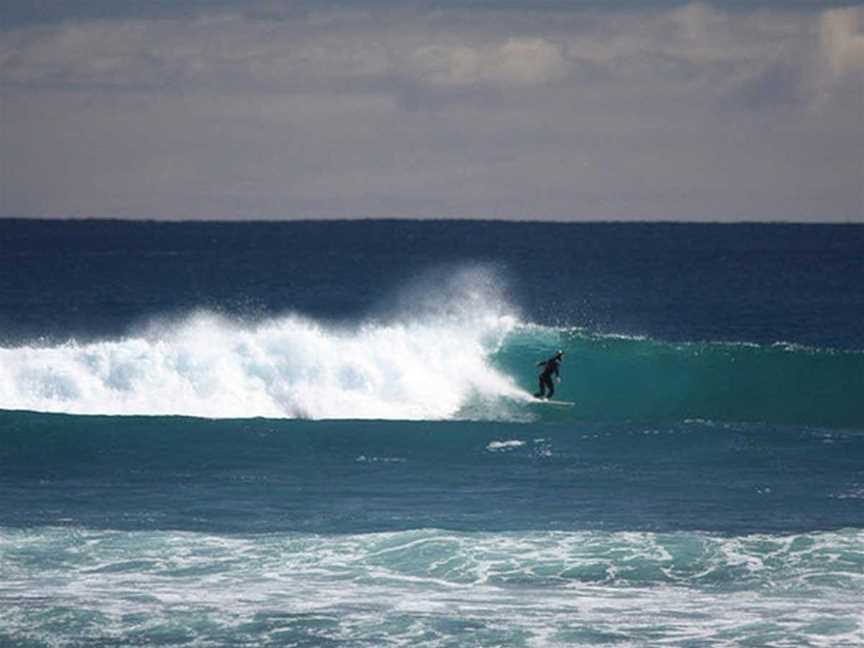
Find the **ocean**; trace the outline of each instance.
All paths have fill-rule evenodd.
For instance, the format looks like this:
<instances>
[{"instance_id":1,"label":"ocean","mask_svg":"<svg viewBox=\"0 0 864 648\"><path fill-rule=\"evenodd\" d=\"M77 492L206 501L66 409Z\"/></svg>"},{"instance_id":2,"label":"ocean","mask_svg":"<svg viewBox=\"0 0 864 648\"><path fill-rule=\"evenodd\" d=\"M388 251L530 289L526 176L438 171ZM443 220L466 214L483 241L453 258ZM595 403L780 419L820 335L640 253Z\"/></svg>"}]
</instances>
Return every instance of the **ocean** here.
<instances>
[{"instance_id":1,"label":"ocean","mask_svg":"<svg viewBox=\"0 0 864 648\"><path fill-rule=\"evenodd\" d=\"M575 224L436 221L193 223L7 220L0 221L0 646L9 647L206 646L641 646L862 646L864 632L864 225ZM569 407L535 402L538 362L565 351L555 398L575 403Z\"/></svg>"}]
</instances>

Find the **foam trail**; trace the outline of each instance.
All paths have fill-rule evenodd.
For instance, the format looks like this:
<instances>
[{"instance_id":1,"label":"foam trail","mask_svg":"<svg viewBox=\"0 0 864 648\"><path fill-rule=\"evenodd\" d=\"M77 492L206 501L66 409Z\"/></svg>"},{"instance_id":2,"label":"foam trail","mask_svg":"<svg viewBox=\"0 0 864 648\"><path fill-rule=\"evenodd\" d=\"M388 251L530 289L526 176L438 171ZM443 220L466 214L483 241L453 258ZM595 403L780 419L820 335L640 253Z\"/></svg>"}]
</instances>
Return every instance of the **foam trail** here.
<instances>
[{"instance_id":1,"label":"foam trail","mask_svg":"<svg viewBox=\"0 0 864 648\"><path fill-rule=\"evenodd\" d=\"M438 318L430 318L426 302L423 317L395 317L383 322L370 321L351 327L339 327L293 315L245 326L210 313L198 313L172 326L152 326L148 333L123 339L81 344L74 342L47 348L29 346L0 350L0 408L84 414L192 415L217 418L234 417L441 419L457 416L469 401L494 401L502 397L520 398L524 396L508 376L490 366L489 359L518 321L495 296L484 291L485 276L483 272L452 277L450 283L465 287L458 297L446 291L447 307Z\"/></svg>"}]
</instances>

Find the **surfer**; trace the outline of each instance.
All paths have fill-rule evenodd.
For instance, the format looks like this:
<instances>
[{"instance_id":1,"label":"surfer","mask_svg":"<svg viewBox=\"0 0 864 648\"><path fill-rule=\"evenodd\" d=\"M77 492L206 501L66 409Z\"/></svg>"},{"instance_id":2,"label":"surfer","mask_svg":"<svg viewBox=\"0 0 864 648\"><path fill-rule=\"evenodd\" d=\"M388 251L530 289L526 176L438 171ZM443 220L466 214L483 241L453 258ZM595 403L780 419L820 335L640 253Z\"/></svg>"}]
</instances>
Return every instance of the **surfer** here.
<instances>
[{"instance_id":1,"label":"surfer","mask_svg":"<svg viewBox=\"0 0 864 648\"><path fill-rule=\"evenodd\" d=\"M534 395L538 398L551 398L555 390L552 378L554 373L556 379L555 382L560 382L560 365L564 355L563 351L559 350L556 355L549 359L538 363L537 367L544 367L539 377L539 392Z\"/></svg>"}]
</instances>

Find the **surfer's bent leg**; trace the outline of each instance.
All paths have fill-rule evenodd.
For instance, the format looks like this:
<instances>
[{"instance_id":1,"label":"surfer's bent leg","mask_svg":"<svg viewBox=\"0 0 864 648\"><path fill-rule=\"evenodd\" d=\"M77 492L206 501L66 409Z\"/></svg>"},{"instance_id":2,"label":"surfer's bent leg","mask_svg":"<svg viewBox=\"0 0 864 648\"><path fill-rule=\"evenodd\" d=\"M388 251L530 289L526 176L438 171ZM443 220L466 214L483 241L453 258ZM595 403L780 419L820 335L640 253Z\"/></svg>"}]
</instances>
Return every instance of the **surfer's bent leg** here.
<instances>
[{"instance_id":1,"label":"surfer's bent leg","mask_svg":"<svg viewBox=\"0 0 864 648\"><path fill-rule=\"evenodd\" d=\"M539 392L534 396L539 397L551 397L554 392L554 385L552 380L550 376L544 374L539 377ZM545 393L548 388L548 395Z\"/></svg>"},{"instance_id":2,"label":"surfer's bent leg","mask_svg":"<svg viewBox=\"0 0 864 648\"><path fill-rule=\"evenodd\" d=\"M550 376L546 376L545 379L548 390L547 398L552 398L555 390L554 386L554 382Z\"/></svg>"},{"instance_id":3,"label":"surfer's bent leg","mask_svg":"<svg viewBox=\"0 0 864 648\"><path fill-rule=\"evenodd\" d=\"M541 375L538 380L539 388L538 386L539 391L535 394L535 398L536 397L542 398L545 393L545 389L544 376Z\"/></svg>"}]
</instances>

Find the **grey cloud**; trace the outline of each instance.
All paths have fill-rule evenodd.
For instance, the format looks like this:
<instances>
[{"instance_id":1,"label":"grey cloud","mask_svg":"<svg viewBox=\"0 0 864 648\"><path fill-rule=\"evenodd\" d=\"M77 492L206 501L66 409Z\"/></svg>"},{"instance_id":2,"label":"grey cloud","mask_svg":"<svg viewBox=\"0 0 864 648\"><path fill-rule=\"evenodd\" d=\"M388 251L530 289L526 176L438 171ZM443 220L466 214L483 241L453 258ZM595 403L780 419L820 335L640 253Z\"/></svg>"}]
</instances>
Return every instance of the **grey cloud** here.
<instances>
[{"instance_id":1,"label":"grey cloud","mask_svg":"<svg viewBox=\"0 0 864 648\"><path fill-rule=\"evenodd\" d=\"M304 15L293 20L267 21L236 14L166 20L99 21L14 31L0 36L0 73L4 82L27 85L122 86L172 87L178 83L245 90L253 86L293 89L307 85L320 87L326 81L362 83L397 78L410 83L450 87L488 86L515 87L560 82L587 69L623 80L651 79L660 76L713 79L743 65L763 65L772 34L751 27L746 17L724 15L698 4L646 20L645 14L607 16L576 12L538 17L528 12L502 15L493 30L475 14L460 12L419 15L403 12L383 19L364 11ZM584 32L584 22L593 28ZM745 34L732 38L729 32Z\"/></svg>"},{"instance_id":2,"label":"grey cloud","mask_svg":"<svg viewBox=\"0 0 864 648\"><path fill-rule=\"evenodd\" d=\"M797 103L801 101L804 94L804 77L801 67L782 62L775 62L768 66L757 75L743 83L734 98L736 104L739 100L747 107L754 109L775 108Z\"/></svg>"},{"instance_id":3,"label":"grey cloud","mask_svg":"<svg viewBox=\"0 0 864 648\"><path fill-rule=\"evenodd\" d=\"M820 39L823 62L835 80L853 77L860 83L864 76L864 7L825 11L820 18Z\"/></svg>"}]
</instances>

